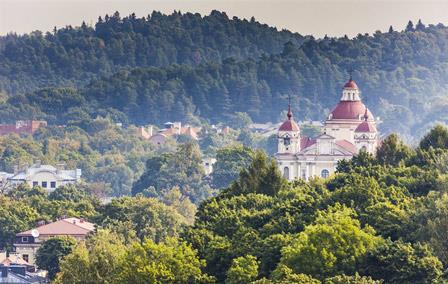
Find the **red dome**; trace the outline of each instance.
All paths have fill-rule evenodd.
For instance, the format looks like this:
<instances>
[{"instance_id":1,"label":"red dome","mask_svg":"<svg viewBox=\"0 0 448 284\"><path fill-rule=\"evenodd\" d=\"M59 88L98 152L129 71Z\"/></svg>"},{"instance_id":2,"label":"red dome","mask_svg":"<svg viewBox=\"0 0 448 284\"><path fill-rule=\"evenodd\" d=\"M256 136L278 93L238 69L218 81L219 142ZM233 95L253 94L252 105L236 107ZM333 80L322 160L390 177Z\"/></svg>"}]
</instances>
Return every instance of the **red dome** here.
<instances>
[{"instance_id":1,"label":"red dome","mask_svg":"<svg viewBox=\"0 0 448 284\"><path fill-rule=\"evenodd\" d=\"M356 83L351 78L344 86L344 88L357 89L358 89L358 87Z\"/></svg>"},{"instance_id":2,"label":"red dome","mask_svg":"<svg viewBox=\"0 0 448 284\"><path fill-rule=\"evenodd\" d=\"M288 119L280 126L279 131L300 131L300 129L297 123L293 120Z\"/></svg>"},{"instance_id":3,"label":"red dome","mask_svg":"<svg viewBox=\"0 0 448 284\"><path fill-rule=\"evenodd\" d=\"M331 113L332 115L331 119L356 119L358 120L363 118L365 113L366 108L364 104L360 101L340 101L333 111ZM373 116L369 110L368 111L368 117L372 119Z\"/></svg>"}]
</instances>

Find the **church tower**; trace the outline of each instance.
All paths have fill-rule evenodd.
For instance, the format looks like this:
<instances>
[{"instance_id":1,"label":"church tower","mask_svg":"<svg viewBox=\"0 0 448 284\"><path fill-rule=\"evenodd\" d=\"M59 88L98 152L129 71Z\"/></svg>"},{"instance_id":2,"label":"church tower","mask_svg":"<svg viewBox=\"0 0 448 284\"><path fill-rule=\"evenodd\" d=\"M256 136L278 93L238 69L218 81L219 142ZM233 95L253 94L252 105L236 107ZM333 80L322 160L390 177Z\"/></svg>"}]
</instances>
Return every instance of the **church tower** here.
<instances>
[{"instance_id":1,"label":"church tower","mask_svg":"<svg viewBox=\"0 0 448 284\"><path fill-rule=\"evenodd\" d=\"M358 126L355 130L354 135L355 145L359 151L363 150L369 152L367 153L375 154L378 146L378 132L376 128L375 122L370 119L368 110L366 107L365 111L364 118L363 116L364 121L358 125Z\"/></svg>"},{"instance_id":2,"label":"church tower","mask_svg":"<svg viewBox=\"0 0 448 284\"><path fill-rule=\"evenodd\" d=\"M288 109L287 118L280 127L278 131L278 154L294 154L300 151L300 129L297 123L294 121L292 113L290 103Z\"/></svg>"}]
</instances>

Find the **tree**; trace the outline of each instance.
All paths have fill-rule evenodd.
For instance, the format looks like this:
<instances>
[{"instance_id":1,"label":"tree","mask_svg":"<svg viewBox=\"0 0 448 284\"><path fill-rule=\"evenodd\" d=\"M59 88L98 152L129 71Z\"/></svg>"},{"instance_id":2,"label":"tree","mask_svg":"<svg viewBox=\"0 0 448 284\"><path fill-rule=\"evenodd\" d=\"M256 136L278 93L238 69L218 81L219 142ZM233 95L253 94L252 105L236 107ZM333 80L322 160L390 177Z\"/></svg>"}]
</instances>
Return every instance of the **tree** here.
<instances>
[{"instance_id":1,"label":"tree","mask_svg":"<svg viewBox=\"0 0 448 284\"><path fill-rule=\"evenodd\" d=\"M416 26L416 30L419 31L423 31L425 29L425 25L422 23L421 19L419 19L417 24Z\"/></svg>"},{"instance_id":2,"label":"tree","mask_svg":"<svg viewBox=\"0 0 448 284\"><path fill-rule=\"evenodd\" d=\"M391 24L388 31L389 33L393 33L394 31L394 30Z\"/></svg>"},{"instance_id":3,"label":"tree","mask_svg":"<svg viewBox=\"0 0 448 284\"><path fill-rule=\"evenodd\" d=\"M251 118L247 113L243 112L236 112L231 118L229 123L232 128L239 129L245 129L252 123L252 119Z\"/></svg>"},{"instance_id":4,"label":"tree","mask_svg":"<svg viewBox=\"0 0 448 284\"><path fill-rule=\"evenodd\" d=\"M227 276L226 283L231 284L240 284L249 283L257 278L258 274L258 266L259 264L255 256L249 255L245 255L247 256L235 258L232 262L231 268L227 271Z\"/></svg>"},{"instance_id":5,"label":"tree","mask_svg":"<svg viewBox=\"0 0 448 284\"><path fill-rule=\"evenodd\" d=\"M438 280L442 274L443 266L439 259L433 255L429 247L419 243L414 244L406 243L400 240L393 242L390 240L369 251L365 258L361 263L360 273L369 275L375 279L382 279L387 283L430 283Z\"/></svg>"},{"instance_id":6,"label":"tree","mask_svg":"<svg viewBox=\"0 0 448 284\"><path fill-rule=\"evenodd\" d=\"M0 195L0 247L12 248L12 245L16 234L22 231L28 230L38 219L39 215L35 208L32 207L22 201L16 201L4 196Z\"/></svg>"},{"instance_id":7,"label":"tree","mask_svg":"<svg viewBox=\"0 0 448 284\"><path fill-rule=\"evenodd\" d=\"M381 284L384 282L381 280L375 280L370 277L366 276L360 276L357 272L354 276L342 275L340 275L325 279L324 284Z\"/></svg>"},{"instance_id":8,"label":"tree","mask_svg":"<svg viewBox=\"0 0 448 284\"><path fill-rule=\"evenodd\" d=\"M117 226L124 223L128 223L135 232L137 237L142 241L149 239L159 242L168 237L177 236L180 230L182 225L186 225L190 222L174 208L166 205L154 198L146 198L142 196L138 196L133 198L127 197L114 199L103 207L101 211L101 224L113 230Z\"/></svg>"},{"instance_id":9,"label":"tree","mask_svg":"<svg viewBox=\"0 0 448 284\"><path fill-rule=\"evenodd\" d=\"M157 244L150 240L146 240L143 244L135 243L127 254L123 266L123 270L120 276L121 283L202 283L211 281L213 279L202 273L201 268L205 265L204 261L199 260L194 250L189 245L184 242L180 242L174 238L167 238L164 242Z\"/></svg>"},{"instance_id":10,"label":"tree","mask_svg":"<svg viewBox=\"0 0 448 284\"><path fill-rule=\"evenodd\" d=\"M55 279L54 283L117 283L117 278L120 274L123 268L123 264L126 254L126 248L123 243L121 238L117 235L107 230L100 230L86 240L81 242L73 249L71 253L64 257L60 264L60 270Z\"/></svg>"},{"instance_id":11,"label":"tree","mask_svg":"<svg viewBox=\"0 0 448 284\"><path fill-rule=\"evenodd\" d=\"M382 141L381 146L377 150L376 154L376 158L380 164L393 166L397 166L403 163L409 159L412 154L412 150L399 139L398 135L394 134L391 134Z\"/></svg>"},{"instance_id":12,"label":"tree","mask_svg":"<svg viewBox=\"0 0 448 284\"><path fill-rule=\"evenodd\" d=\"M215 188L224 188L237 179L241 170L247 168L251 164L254 153L250 148L239 145L232 145L218 150L216 156L216 162L213 166L212 183Z\"/></svg>"},{"instance_id":13,"label":"tree","mask_svg":"<svg viewBox=\"0 0 448 284\"><path fill-rule=\"evenodd\" d=\"M428 150L431 146L432 147L436 149L448 149L448 130L445 126L441 125L437 125L429 131L422 139L420 142L419 147L424 150Z\"/></svg>"},{"instance_id":14,"label":"tree","mask_svg":"<svg viewBox=\"0 0 448 284\"><path fill-rule=\"evenodd\" d=\"M355 273L356 263L371 249L377 246L381 239L374 236L374 232L370 227L361 228L360 222L355 219L356 213L351 209L338 205L325 211L319 211L318 216L314 224L307 226L303 232L299 234L295 240L288 246L283 249L280 264L289 267L295 273L304 273L321 279L342 274L351 274Z\"/></svg>"},{"instance_id":15,"label":"tree","mask_svg":"<svg viewBox=\"0 0 448 284\"><path fill-rule=\"evenodd\" d=\"M76 240L71 237L62 236L60 237L56 237L46 240L42 245L37 251L36 256L36 263L39 268L43 269L48 271L48 276L52 281L56 275L60 270L60 263L65 256L71 253L73 249L76 244Z\"/></svg>"},{"instance_id":16,"label":"tree","mask_svg":"<svg viewBox=\"0 0 448 284\"><path fill-rule=\"evenodd\" d=\"M410 19L405 29L405 32L410 32L414 31L414 26L412 21Z\"/></svg>"},{"instance_id":17,"label":"tree","mask_svg":"<svg viewBox=\"0 0 448 284\"><path fill-rule=\"evenodd\" d=\"M248 168L241 171L239 179L228 188L221 193L225 196L228 195L235 195L251 193L259 193L273 196L288 184L281 175L274 160L268 158L264 152L259 150L255 152L252 163Z\"/></svg>"},{"instance_id":18,"label":"tree","mask_svg":"<svg viewBox=\"0 0 448 284\"><path fill-rule=\"evenodd\" d=\"M143 192L146 188L154 187L159 197L164 189L169 189L178 186L184 196L188 196L192 201L196 203L210 196L210 192L202 179L205 175L202 163L202 158L199 146L195 143L186 143L179 145L175 153L164 154L150 158L147 162L145 171L138 181L134 183L132 190L133 195Z\"/></svg>"}]
</instances>

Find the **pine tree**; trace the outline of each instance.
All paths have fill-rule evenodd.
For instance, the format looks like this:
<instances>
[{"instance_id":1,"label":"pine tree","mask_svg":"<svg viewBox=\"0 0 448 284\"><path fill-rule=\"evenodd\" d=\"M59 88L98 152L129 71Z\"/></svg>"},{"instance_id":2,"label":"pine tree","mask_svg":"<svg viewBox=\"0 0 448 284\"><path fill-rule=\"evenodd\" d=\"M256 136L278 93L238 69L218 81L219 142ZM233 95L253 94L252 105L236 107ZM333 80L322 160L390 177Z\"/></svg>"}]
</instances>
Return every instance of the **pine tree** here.
<instances>
[{"instance_id":1,"label":"pine tree","mask_svg":"<svg viewBox=\"0 0 448 284\"><path fill-rule=\"evenodd\" d=\"M406 27L405 32L410 32L414 31L414 26L412 21L410 19Z\"/></svg>"},{"instance_id":2,"label":"pine tree","mask_svg":"<svg viewBox=\"0 0 448 284\"><path fill-rule=\"evenodd\" d=\"M393 26L392 28L392 24L389 28L389 31L387 32L392 33L394 32Z\"/></svg>"},{"instance_id":3,"label":"pine tree","mask_svg":"<svg viewBox=\"0 0 448 284\"><path fill-rule=\"evenodd\" d=\"M423 31L425 28L425 26L422 22L420 18L416 26L416 30L419 31Z\"/></svg>"}]
</instances>

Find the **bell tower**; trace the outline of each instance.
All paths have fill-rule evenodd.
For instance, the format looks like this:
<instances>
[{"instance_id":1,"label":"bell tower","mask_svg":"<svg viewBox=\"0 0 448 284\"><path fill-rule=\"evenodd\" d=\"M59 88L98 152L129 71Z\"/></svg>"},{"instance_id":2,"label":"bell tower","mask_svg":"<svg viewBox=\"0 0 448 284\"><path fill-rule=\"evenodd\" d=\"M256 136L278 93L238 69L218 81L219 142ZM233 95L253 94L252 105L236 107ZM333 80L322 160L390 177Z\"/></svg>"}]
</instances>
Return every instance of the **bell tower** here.
<instances>
[{"instance_id":1,"label":"bell tower","mask_svg":"<svg viewBox=\"0 0 448 284\"><path fill-rule=\"evenodd\" d=\"M279 128L277 137L278 139L278 154L295 154L300 151L300 129L297 123L294 121L290 103L289 101L288 109L287 118Z\"/></svg>"}]
</instances>

